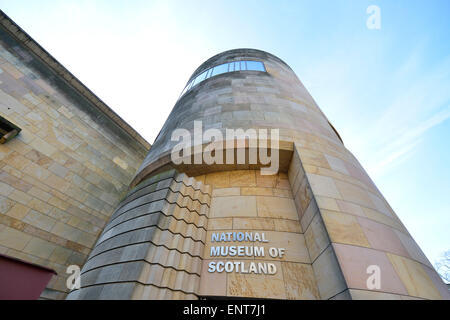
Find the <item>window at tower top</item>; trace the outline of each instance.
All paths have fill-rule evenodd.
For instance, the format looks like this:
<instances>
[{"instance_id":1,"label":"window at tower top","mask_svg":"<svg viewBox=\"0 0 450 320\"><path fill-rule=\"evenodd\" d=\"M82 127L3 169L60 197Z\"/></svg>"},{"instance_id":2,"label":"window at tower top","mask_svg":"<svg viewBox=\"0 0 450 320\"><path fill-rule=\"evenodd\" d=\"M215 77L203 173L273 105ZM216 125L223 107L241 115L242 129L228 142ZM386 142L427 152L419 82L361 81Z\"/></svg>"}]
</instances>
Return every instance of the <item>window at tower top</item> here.
<instances>
[{"instance_id":1,"label":"window at tower top","mask_svg":"<svg viewBox=\"0 0 450 320\"><path fill-rule=\"evenodd\" d=\"M263 62L257 61L244 60L242 61L235 61L226 63L212 67L204 71L189 81L189 82L185 87L180 96L181 97L188 91L194 87L201 82L209 78L220 74L237 71L257 71L266 72L266 70Z\"/></svg>"}]
</instances>

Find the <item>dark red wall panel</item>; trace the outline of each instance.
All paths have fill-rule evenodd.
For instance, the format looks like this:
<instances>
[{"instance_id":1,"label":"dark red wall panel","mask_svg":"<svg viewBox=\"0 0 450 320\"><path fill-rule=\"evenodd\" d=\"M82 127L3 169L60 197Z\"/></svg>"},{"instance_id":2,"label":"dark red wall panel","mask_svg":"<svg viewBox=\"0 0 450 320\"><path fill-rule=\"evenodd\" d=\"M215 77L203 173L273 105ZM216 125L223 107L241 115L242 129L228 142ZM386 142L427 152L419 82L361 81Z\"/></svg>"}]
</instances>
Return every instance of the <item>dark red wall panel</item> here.
<instances>
[{"instance_id":1,"label":"dark red wall panel","mask_svg":"<svg viewBox=\"0 0 450 320\"><path fill-rule=\"evenodd\" d=\"M40 295L52 277L56 273L52 270L9 257L0 254L0 300L33 300L38 299Z\"/></svg>"}]
</instances>

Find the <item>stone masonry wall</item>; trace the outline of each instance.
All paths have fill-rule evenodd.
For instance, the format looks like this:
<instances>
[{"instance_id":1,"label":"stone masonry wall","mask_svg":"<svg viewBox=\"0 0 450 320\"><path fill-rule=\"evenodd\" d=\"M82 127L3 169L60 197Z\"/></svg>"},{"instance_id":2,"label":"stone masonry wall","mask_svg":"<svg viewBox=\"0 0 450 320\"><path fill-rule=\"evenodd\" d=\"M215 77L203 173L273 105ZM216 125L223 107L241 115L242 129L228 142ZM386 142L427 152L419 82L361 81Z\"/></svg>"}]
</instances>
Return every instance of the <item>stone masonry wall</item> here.
<instances>
[{"instance_id":1,"label":"stone masonry wall","mask_svg":"<svg viewBox=\"0 0 450 320\"><path fill-rule=\"evenodd\" d=\"M336 131L290 67L278 58L266 52L250 49L237 49L221 53L209 59L194 72L193 77L211 67L227 62L243 60L263 61L267 72L247 71L228 72L209 78L190 89L178 100L150 151L139 169L132 183L137 183L163 165L170 165L170 152L177 142L171 140L171 133L178 128L187 129L194 137L195 122L201 120L204 129L215 128L224 133L228 129L279 129L280 150L289 150L279 162L290 162L288 173L293 202L295 203L301 227L298 249L301 253L303 240L309 252L309 260L294 262L312 264L320 299L358 299L365 298L384 299L449 299L448 290L428 260L358 161L344 145ZM247 217L247 225L251 226L255 218L262 219L255 198L259 195L243 195L241 185L226 184L227 176L234 176L231 172L223 174L222 183L235 194L222 197L213 193L210 215L210 221L222 221L226 230L236 229L234 222ZM201 279L201 292L237 296L264 295L258 288L266 284L271 288L277 288L279 297L289 297L288 292L281 289L282 280L255 283L253 279L248 281L248 291L242 287L233 287L231 283L239 283L231 273L226 276L214 274L221 289L213 290ZM183 168L194 176L221 174L217 171L236 170L232 167L210 166L203 163ZM367 287L368 269L371 265L379 267L381 278L381 288L371 290ZM279 205L274 205L269 211L277 212ZM238 169L258 169L250 166ZM212 276L203 271L202 277ZM235 205L238 211L232 213Z\"/></svg>"},{"instance_id":2,"label":"stone masonry wall","mask_svg":"<svg viewBox=\"0 0 450 320\"><path fill-rule=\"evenodd\" d=\"M294 201L291 187L286 173L280 173L276 175L261 175L259 170L237 170L206 174L195 178L212 187L212 197L200 284L200 296L219 296L288 299L320 299L319 293L305 240L305 236ZM274 274L263 274L231 272L208 272L208 262L219 260L227 261L264 262L275 264L278 271ZM265 257L210 257L210 248L217 245L254 246L264 246ZM219 243L211 242L211 236L212 232L255 232L264 233L267 243L249 242L233 242ZM285 254L282 258L273 258L268 254L269 247L280 247L286 249Z\"/></svg>"},{"instance_id":3,"label":"stone masonry wall","mask_svg":"<svg viewBox=\"0 0 450 320\"><path fill-rule=\"evenodd\" d=\"M179 174L173 169L150 177L131 190L120 204L110 220L83 268L81 276L81 288L70 293L67 299L196 299L198 296L203 253L204 249L210 201L210 188L184 174Z\"/></svg>"},{"instance_id":4,"label":"stone masonry wall","mask_svg":"<svg viewBox=\"0 0 450 320\"><path fill-rule=\"evenodd\" d=\"M20 45L13 37L0 28L0 115L21 128L20 135L0 146L0 253L53 269L59 274L53 277L41 298L62 299L66 293L66 269L68 265L83 265L106 222L126 190L137 168L148 150L132 138L57 76L44 64Z\"/></svg>"}]
</instances>

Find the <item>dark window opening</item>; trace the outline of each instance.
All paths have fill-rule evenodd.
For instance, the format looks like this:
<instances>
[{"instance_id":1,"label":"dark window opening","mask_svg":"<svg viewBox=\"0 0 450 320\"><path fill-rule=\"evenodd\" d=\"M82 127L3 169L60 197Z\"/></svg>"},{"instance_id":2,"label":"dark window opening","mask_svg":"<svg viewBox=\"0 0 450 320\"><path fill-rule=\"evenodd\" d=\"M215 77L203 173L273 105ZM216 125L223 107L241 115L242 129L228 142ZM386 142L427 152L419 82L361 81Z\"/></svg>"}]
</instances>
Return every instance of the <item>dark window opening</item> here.
<instances>
[{"instance_id":1,"label":"dark window opening","mask_svg":"<svg viewBox=\"0 0 450 320\"><path fill-rule=\"evenodd\" d=\"M21 129L10 122L4 118L0 116L0 144L3 144L8 141L15 137L21 130Z\"/></svg>"}]
</instances>

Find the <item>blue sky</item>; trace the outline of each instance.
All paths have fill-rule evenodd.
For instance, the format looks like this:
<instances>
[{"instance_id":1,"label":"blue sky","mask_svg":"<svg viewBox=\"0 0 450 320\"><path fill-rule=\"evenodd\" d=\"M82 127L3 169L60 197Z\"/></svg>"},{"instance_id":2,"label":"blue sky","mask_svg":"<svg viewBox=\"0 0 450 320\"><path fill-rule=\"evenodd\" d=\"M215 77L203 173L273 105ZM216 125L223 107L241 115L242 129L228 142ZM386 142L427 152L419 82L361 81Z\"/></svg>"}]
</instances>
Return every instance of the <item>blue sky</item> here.
<instances>
[{"instance_id":1,"label":"blue sky","mask_svg":"<svg viewBox=\"0 0 450 320\"><path fill-rule=\"evenodd\" d=\"M0 8L149 141L153 142L190 75L205 59L225 50L243 47L258 48L275 54L291 66L342 137L346 146L359 160L430 260L434 262L440 253L450 248L450 42L450 1L375 0L331 1L149 1L45 1L0 0ZM366 27L366 8L377 4L381 13L381 30L371 30Z\"/></svg>"}]
</instances>

